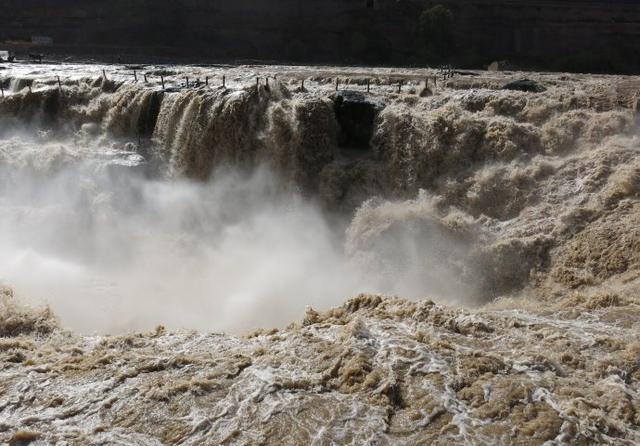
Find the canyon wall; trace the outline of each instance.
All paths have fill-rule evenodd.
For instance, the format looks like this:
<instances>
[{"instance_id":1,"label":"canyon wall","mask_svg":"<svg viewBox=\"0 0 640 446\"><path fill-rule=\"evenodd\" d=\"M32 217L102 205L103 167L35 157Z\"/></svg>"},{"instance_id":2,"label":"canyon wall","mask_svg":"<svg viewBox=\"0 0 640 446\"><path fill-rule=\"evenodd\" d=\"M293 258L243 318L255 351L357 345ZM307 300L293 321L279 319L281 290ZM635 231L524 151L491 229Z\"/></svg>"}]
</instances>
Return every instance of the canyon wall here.
<instances>
[{"instance_id":1,"label":"canyon wall","mask_svg":"<svg viewBox=\"0 0 640 446\"><path fill-rule=\"evenodd\" d=\"M247 59L314 62L420 65L434 63L421 53L422 43L418 27L419 15L426 7L438 3L447 5L454 14L455 49L450 61L460 66L478 67L496 60L508 60L516 66L581 71L637 72L639 68L640 8L637 2L626 0L534 0L528 1L508 0L274 0L263 2L252 0L221 1L217 0L116 0L107 3L95 0L5 0L0 15L0 41L29 41L33 35L51 36L55 46L37 49L42 52L55 52L98 57L132 53L152 59L183 56L204 61ZM14 49L27 51L24 46L14 45Z\"/></svg>"}]
</instances>

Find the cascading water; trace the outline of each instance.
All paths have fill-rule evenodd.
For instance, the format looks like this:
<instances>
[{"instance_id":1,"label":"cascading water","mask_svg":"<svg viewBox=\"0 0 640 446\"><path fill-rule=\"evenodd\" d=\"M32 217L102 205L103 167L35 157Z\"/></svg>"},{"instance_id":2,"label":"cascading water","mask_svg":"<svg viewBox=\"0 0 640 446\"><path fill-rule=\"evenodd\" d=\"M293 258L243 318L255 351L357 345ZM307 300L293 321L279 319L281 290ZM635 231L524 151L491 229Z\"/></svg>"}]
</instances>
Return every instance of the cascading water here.
<instances>
[{"instance_id":1,"label":"cascading water","mask_svg":"<svg viewBox=\"0 0 640 446\"><path fill-rule=\"evenodd\" d=\"M454 79L434 93L420 84L425 72L382 70L353 74L346 68L262 67L225 68L225 87L215 69L208 86L202 81L213 69L192 67L148 68L146 84L123 68L103 74L101 66L71 66L59 85L54 66L4 72L0 103L0 281L12 287L0 298L0 357L7 365L1 376L12 398L0 400L0 431L53 441L92 434L97 442L191 444L281 444L286 431L294 444L325 444L338 438L343 444L594 444L630 444L638 440L637 370L638 288L640 281L640 162L635 115L623 93L626 79L535 75L548 89L538 94L497 89L507 79L478 74L476 80ZM161 323L172 329L244 331L263 326L284 326L306 311L303 323L242 338L223 335L167 334L161 326L153 334L114 337L65 335L60 325L85 335L149 330ZM53 312L20 309L12 293L22 302L49 304ZM414 301L363 294L334 310L328 309L359 293L392 293ZM361 79L375 75L384 79L368 94ZM408 79L401 93L384 78L396 75ZM17 388L34 404L32 411L19 401ZM342 76L343 91L334 91L334 77ZM162 423L161 433L148 428ZM53 419L57 428L44 432Z\"/></svg>"},{"instance_id":2,"label":"cascading water","mask_svg":"<svg viewBox=\"0 0 640 446\"><path fill-rule=\"evenodd\" d=\"M101 224L113 224L93 202L104 203L122 228L118 237L135 247L136 225L159 228L178 211L190 222L171 237L208 238L200 231L221 217L196 209L203 204L181 205L175 210L163 203L148 217L137 216L135 208L120 205L133 200L151 201L145 181L190 188L183 192L188 203L209 186L217 194L217 180L229 171L250 172L262 166L275 174L279 199L317 203L324 211L314 214L321 231L332 234L317 241L321 251L329 249L331 256L314 260L344 270L347 263L355 269L333 297L323 297L333 303L359 291L393 292L414 297L429 295L452 302L476 303L528 287L531 278L550 269L550 250L562 243L562 216L598 196L598 190L579 190L596 170L592 164L604 163L612 174L616 166L635 162L634 121L631 111L590 111L579 93L568 97L563 89L542 95L505 91L450 91L431 98L378 96L368 97L356 91L332 93L291 90L285 80L237 88L208 87L163 90L157 86L82 76L61 89L31 79L11 78L11 85L33 84L32 91L18 90L0 102L4 141L3 169L22 169L5 176L15 179L2 192L8 201L32 180L41 185L68 175L69 184L90 182L93 196L77 198L67 210L93 222L81 240L90 240ZM235 184L218 199L226 200L231 221L248 219L250 215L233 208ZM26 206L67 206L75 191L61 191L59 196L43 203L17 203ZM214 292L204 291L195 295L193 312L203 303L227 300ZM299 301L280 323L300 312L305 304L321 302L322 289L317 297ZM160 271L139 272L131 265L132 275L158 275ZM286 299L296 299L298 283L287 294ZM253 306L264 291L251 291ZM264 186L257 181L255 194L261 198ZM214 265L201 266L204 276ZM315 266L316 274L323 277L323 267ZM120 279L109 277L103 280L117 284ZM52 217L49 224L65 226ZM287 227L289 217L277 224ZM203 278L184 279L195 284ZM300 282L310 277L301 271ZM305 230L292 226L290 233ZM126 301L137 301L126 292ZM222 242L213 237L212 247ZM176 265L187 261L175 257ZM306 251L302 245L292 249Z\"/></svg>"}]
</instances>

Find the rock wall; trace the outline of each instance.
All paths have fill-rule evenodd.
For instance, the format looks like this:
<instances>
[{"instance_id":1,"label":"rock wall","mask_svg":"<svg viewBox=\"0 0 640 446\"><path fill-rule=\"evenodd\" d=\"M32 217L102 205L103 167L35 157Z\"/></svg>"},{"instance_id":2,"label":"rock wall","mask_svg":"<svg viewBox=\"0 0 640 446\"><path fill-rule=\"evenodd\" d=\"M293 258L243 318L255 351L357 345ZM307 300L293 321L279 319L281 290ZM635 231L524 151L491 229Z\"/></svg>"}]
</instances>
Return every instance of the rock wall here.
<instances>
[{"instance_id":1,"label":"rock wall","mask_svg":"<svg viewBox=\"0 0 640 446\"><path fill-rule=\"evenodd\" d=\"M63 0L54 2L43 0L5 0L0 18L0 41L30 40L32 35L47 35L54 38L57 46L48 50L96 55L138 52L150 57L183 55L217 60L245 58L268 60L314 62L416 64L429 63L420 54L421 43L418 32L418 18L421 11L430 4L441 3L448 5L455 14L457 50L452 61L459 65L477 66L505 58L518 65L553 69L619 71L636 71L640 38L640 5L632 0L534 0L528 1L508 0L274 0L267 2L244 0L225 2L218 0L115 0L107 3L95 0Z\"/></svg>"},{"instance_id":2,"label":"rock wall","mask_svg":"<svg viewBox=\"0 0 640 446\"><path fill-rule=\"evenodd\" d=\"M578 71L637 71L638 67L629 59L638 58L637 46L640 41L640 3L630 0L601 1L597 0L564 0L560 1L546 0L525 1L515 0L447 0L439 2L450 6L458 21L458 42L462 42L461 51L466 51L470 60L506 59L542 68Z\"/></svg>"}]
</instances>

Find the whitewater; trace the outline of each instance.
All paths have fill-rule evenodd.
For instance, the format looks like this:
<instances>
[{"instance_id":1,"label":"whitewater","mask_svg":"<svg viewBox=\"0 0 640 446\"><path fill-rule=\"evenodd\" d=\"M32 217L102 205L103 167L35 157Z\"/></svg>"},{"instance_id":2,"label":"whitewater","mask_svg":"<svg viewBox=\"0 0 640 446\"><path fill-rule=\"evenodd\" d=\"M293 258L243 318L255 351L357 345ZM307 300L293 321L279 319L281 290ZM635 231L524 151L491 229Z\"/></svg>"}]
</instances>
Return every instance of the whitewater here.
<instances>
[{"instance_id":1,"label":"whitewater","mask_svg":"<svg viewBox=\"0 0 640 446\"><path fill-rule=\"evenodd\" d=\"M633 77L537 73L444 72L426 69L266 66L147 66L19 64L0 70L0 284L0 440L13 444L621 444L640 442L638 390L640 375L640 144L636 112L640 83ZM503 86L528 77L536 91Z\"/></svg>"}]
</instances>

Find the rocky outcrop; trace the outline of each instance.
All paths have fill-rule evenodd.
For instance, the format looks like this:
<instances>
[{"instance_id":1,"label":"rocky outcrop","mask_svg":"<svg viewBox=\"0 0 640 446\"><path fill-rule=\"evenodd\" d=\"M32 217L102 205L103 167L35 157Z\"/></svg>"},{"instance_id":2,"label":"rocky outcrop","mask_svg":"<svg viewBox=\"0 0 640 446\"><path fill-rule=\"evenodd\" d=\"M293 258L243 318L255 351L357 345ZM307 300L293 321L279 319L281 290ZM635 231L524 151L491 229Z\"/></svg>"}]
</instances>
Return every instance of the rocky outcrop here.
<instances>
[{"instance_id":1,"label":"rocky outcrop","mask_svg":"<svg viewBox=\"0 0 640 446\"><path fill-rule=\"evenodd\" d=\"M525 92L540 93L546 91L546 88L542 85L534 81L527 79L523 79L507 83L503 88L505 90L520 91Z\"/></svg>"},{"instance_id":2,"label":"rocky outcrop","mask_svg":"<svg viewBox=\"0 0 640 446\"><path fill-rule=\"evenodd\" d=\"M384 108L385 104L379 99L375 99L367 98L363 93L354 91L345 90L337 93L334 98L334 108L336 119L339 125L340 129L338 136L338 142L339 146L347 148L365 149L369 148L371 138L374 132L374 127L375 119L380 111Z\"/></svg>"}]
</instances>

